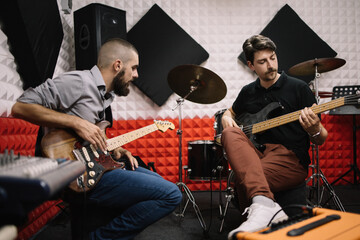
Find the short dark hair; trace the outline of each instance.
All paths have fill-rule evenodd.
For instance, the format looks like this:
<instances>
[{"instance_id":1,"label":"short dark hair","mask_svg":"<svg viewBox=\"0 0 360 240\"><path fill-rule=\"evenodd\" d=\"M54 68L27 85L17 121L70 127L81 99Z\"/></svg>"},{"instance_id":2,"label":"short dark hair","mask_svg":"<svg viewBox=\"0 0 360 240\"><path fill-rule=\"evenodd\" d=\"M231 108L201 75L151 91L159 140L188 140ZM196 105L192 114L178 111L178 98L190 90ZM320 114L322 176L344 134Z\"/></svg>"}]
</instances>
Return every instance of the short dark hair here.
<instances>
[{"instance_id":1,"label":"short dark hair","mask_svg":"<svg viewBox=\"0 0 360 240\"><path fill-rule=\"evenodd\" d=\"M110 65L111 63L117 59L119 59L122 61L126 64L132 57L133 56L132 52L136 53L138 56L138 52L137 50L132 44L125 40L120 38L112 38L105 42L101 47L98 54L98 59L97 64L99 68L106 67Z\"/></svg>"},{"instance_id":2,"label":"short dark hair","mask_svg":"<svg viewBox=\"0 0 360 240\"><path fill-rule=\"evenodd\" d=\"M243 50L245 54L246 58L246 60L251 62L253 65L255 51L256 52L261 50L270 49L274 51L276 50L276 46L274 42L269 38L262 35L254 35L246 40L243 45Z\"/></svg>"}]
</instances>

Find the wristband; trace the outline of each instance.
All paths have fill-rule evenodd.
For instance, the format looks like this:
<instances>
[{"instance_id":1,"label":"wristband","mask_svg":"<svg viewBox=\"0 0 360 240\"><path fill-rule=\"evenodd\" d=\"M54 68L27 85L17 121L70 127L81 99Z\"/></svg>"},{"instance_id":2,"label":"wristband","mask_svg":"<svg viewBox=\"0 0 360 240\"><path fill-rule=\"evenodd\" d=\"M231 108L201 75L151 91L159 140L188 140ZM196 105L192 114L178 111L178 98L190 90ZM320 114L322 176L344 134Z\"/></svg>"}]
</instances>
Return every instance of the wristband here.
<instances>
[{"instance_id":1,"label":"wristband","mask_svg":"<svg viewBox=\"0 0 360 240\"><path fill-rule=\"evenodd\" d=\"M308 133L311 138L315 138L319 136L322 130L322 129L320 126L320 130L316 133L312 135L311 135Z\"/></svg>"}]
</instances>

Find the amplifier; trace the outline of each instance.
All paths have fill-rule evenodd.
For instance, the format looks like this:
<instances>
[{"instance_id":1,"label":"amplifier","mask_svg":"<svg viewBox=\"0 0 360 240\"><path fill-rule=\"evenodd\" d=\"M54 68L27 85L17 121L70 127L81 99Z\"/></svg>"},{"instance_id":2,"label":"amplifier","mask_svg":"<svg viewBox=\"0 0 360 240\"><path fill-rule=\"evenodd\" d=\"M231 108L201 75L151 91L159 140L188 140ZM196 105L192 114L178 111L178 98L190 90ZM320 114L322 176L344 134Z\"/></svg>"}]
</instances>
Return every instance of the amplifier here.
<instances>
[{"instance_id":1,"label":"amplifier","mask_svg":"<svg viewBox=\"0 0 360 240\"><path fill-rule=\"evenodd\" d=\"M284 221L268 228L266 228L254 233L246 232L240 232L235 235L234 239L241 240L267 240L272 239L277 240L281 239L296 240L300 239L303 240L345 240L360 240L360 214L341 212L340 211L322 208L313 208L312 213L313 216L310 216L306 219L298 221L292 219Z\"/></svg>"}]
</instances>

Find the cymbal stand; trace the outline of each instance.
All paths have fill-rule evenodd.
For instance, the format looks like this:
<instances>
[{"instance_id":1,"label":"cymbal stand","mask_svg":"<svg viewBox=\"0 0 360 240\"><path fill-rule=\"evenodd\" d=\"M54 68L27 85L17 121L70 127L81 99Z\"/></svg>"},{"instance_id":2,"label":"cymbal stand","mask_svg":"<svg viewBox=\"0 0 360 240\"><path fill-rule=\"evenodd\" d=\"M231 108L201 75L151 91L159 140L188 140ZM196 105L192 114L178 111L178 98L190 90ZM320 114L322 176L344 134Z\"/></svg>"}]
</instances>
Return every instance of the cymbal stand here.
<instances>
[{"instance_id":1,"label":"cymbal stand","mask_svg":"<svg viewBox=\"0 0 360 240\"><path fill-rule=\"evenodd\" d=\"M319 166L319 149L318 145L315 144L311 144L312 150L312 154L313 164L308 167L312 167L312 175L306 180L306 184L307 183L312 180L312 189L316 191L316 202L312 205L315 207L321 207L322 200L323 198L324 188L320 189L320 177L327 190L328 190L331 197L326 201L323 203L327 203L330 199L331 198L333 198L334 203L338 209L339 210L345 212L345 210L341 202L330 183L328 182ZM315 65L315 77L313 81L313 85L315 92L315 96L317 103L319 103L320 97L319 98L318 85L318 78L320 77L320 73L318 73L317 69L317 65ZM309 201L311 203L310 198Z\"/></svg>"},{"instance_id":2,"label":"cymbal stand","mask_svg":"<svg viewBox=\"0 0 360 240\"><path fill-rule=\"evenodd\" d=\"M227 213L228 208L230 203L235 196L235 191L233 187L232 188L231 183L233 176L233 171L231 171L228 178L226 191L225 195L226 201L225 207L220 217L221 222L219 232L222 232L223 230L223 228L225 217Z\"/></svg>"},{"instance_id":3,"label":"cymbal stand","mask_svg":"<svg viewBox=\"0 0 360 240\"><path fill-rule=\"evenodd\" d=\"M219 211L220 217L223 216L223 209L224 207L222 195L222 172L224 168L224 167L219 165L219 166L215 167L217 168L212 170L215 172L215 174L217 170L219 173Z\"/></svg>"},{"instance_id":4,"label":"cymbal stand","mask_svg":"<svg viewBox=\"0 0 360 240\"><path fill-rule=\"evenodd\" d=\"M190 190L182 180L182 132L183 134L182 127L182 106L184 101L192 92L196 90L200 82L196 81L195 82L195 86L190 86L190 91L184 98L180 98L176 100L178 104L171 110L173 111L177 108L179 108L179 129L177 130L177 134L179 137L179 180L180 181L175 184L180 188L181 192L186 194L187 198L186 202L184 207L182 207L182 203L180 203L179 208L179 212L174 214L180 217L184 217L184 214L189 202L189 200L192 204L200 224L204 231L206 231L206 225L199 208L196 203L194 198L193 195Z\"/></svg>"},{"instance_id":5,"label":"cymbal stand","mask_svg":"<svg viewBox=\"0 0 360 240\"><path fill-rule=\"evenodd\" d=\"M228 206L228 202L227 202L224 207L223 199L222 184L222 172L224 168L225 167L221 165L224 158L226 158L225 155L225 153L222 154L224 155L218 158L215 165L216 167L217 168L212 170L212 171L214 175L218 172L219 180L219 218L221 221L220 231L221 233ZM228 201L228 196L226 192L225 197ZM216 143L214 143L214 147L216 147ZM230 189L226 189L227 192Z\"/></svg>"}]
</instances>

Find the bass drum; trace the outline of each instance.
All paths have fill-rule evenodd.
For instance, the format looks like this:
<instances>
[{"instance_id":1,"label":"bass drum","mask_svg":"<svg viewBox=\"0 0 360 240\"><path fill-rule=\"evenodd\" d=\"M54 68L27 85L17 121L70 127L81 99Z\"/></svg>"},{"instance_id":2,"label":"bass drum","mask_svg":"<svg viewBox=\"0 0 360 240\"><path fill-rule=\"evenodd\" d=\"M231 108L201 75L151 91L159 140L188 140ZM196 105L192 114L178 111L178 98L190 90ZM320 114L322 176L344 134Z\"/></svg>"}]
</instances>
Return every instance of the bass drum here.
<instances>
[{"instance_id":1,"label":"bass drum","mask_svg":"<svg viewBox=\"0 0 360 240\"><path fill-rule=\"evenodd\" d=\"M220 178L220 172L221 174L221 178L227 178L229 171L228 163L223 153L222 147L215 144L214 141L206 140L200 140L188 142L188 178L194 180L215 180Z\"/></svg>"},{"instance_id":2,"label":"bass drum","mask_svg":"<svg viewBox=\"0 0 360 240\"><path fill-rule=\"evenodd\" d=\"M223 129L221 121L221 119L224 113L227 109L223 109L215 113L214 118L215 118L214 125L215 134L214 139L215 139L215 143L221 146L221 136Z\"/></svg>"}]
</instances>

